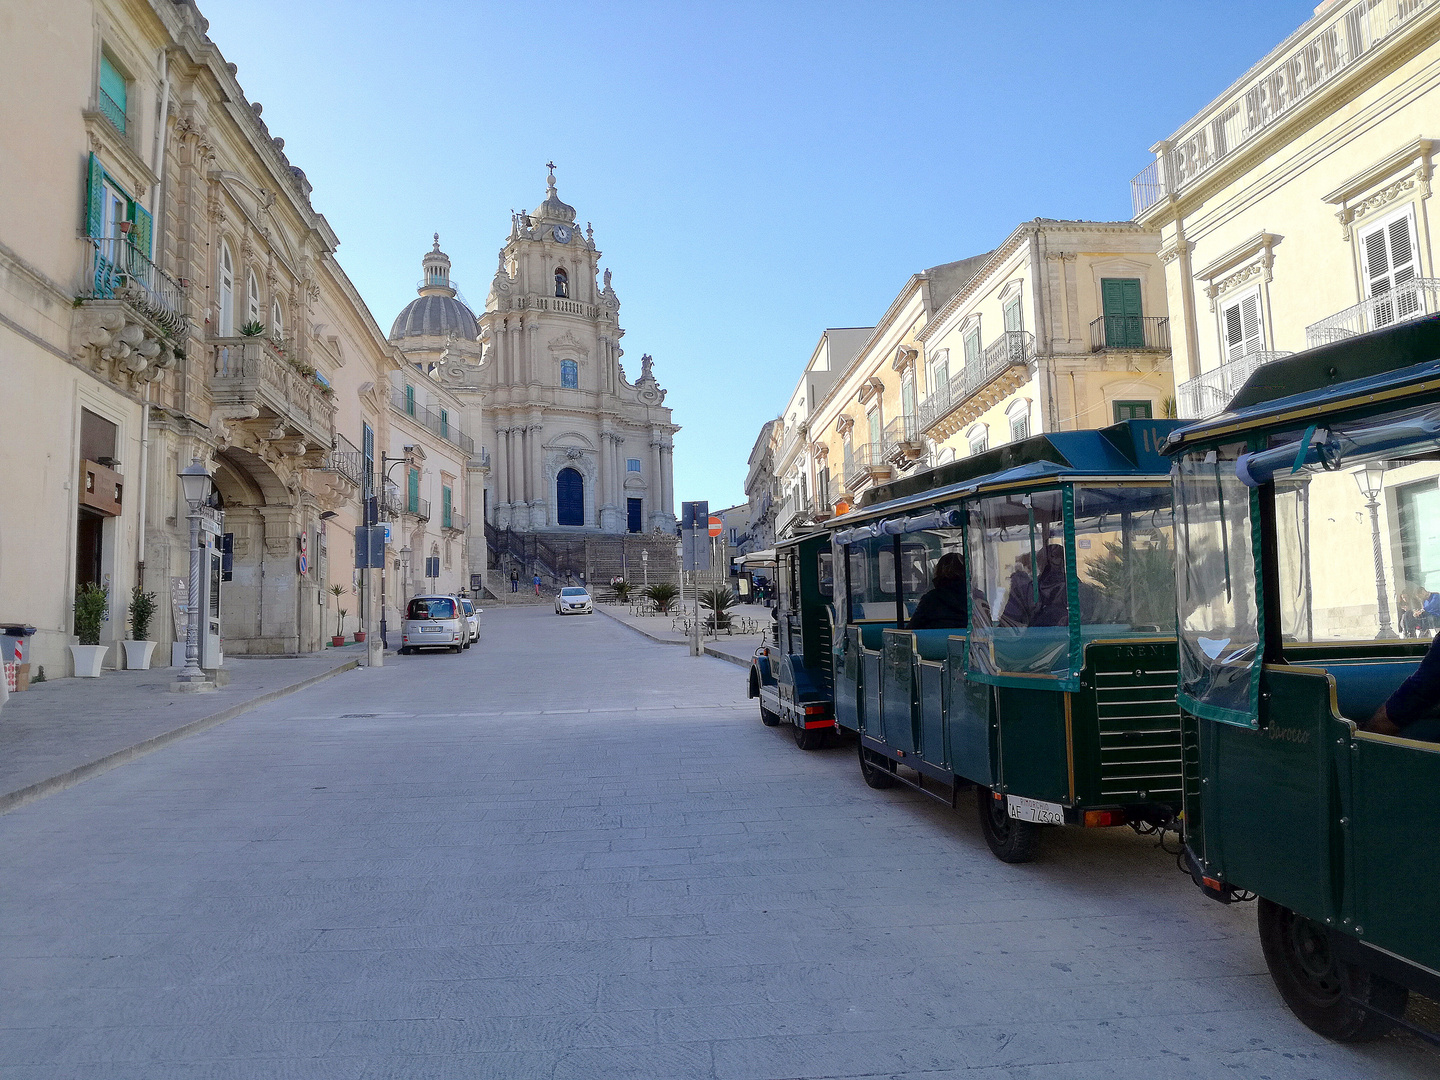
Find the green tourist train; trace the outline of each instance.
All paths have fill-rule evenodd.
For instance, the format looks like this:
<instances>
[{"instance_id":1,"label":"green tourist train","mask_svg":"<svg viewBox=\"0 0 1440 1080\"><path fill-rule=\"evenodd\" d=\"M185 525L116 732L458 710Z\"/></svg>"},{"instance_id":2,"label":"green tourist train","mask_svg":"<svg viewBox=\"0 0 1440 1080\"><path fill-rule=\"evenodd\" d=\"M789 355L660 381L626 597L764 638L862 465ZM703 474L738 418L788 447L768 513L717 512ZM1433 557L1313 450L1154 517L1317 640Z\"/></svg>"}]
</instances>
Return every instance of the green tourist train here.
<instances>
[{"instance_id":1,"label":"green tourist train","mask_svg":"<svg viewBox=\"0 0 1440 1080\"><path fill-rule=\"evenodd\" d=\"M878 488L823 529L778 543L776 641L756 651L748 678L766 724L790 724L802 749L853 736L865 782L879 789L903 783L956 807L971 792L991 851L1009 863L1033 859L1045 827L1069 825L1179 830L1182 866L1208 896L1225 903L1256 899L1262 950L1280 995L1303 1022L1334 1040L1375 1039L1403 1020L1410 991L1440 999L1440 866L1425 846L1440 830L1440 678L1414 677L1440 625L1440 318L1429 316L1313 349L1261 367L1220 416L1194 423L1131 421L1105 429L1038 436ZM1381 708L1406 684L1406 716Z\"/></svg>"}]
</instances>

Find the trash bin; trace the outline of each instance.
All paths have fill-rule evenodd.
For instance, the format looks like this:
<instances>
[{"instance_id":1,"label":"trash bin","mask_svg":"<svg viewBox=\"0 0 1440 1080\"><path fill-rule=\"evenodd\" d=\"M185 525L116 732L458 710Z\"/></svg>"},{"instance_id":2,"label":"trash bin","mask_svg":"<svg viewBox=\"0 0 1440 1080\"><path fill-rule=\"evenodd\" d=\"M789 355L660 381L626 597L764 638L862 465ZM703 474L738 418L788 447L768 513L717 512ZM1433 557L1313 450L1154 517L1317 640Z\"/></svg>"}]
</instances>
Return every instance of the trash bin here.
<instances>
[{"instance_id":1,"label":"trash bin","mask_svg":"<svg viewBox=\"0 0 1440 1080\"><path fill-rule=\"evenodd\" d=\"M0 624L0 657L5 666L5 676L10 689L17 691L28 690L30 678L29 654L30 650L30 638L35 632L35 627L24 624Z\"/></svg>"},{"instance_id":2,"label":"trash bin","mask_svg":"<svg viewBox=\"0 0 1440 1080\"><path fill-rule=\"evenodd\" d=\"M29 660L30 638L36 631L35 627L23 624L0 624L0 632L4 637L4 660L28 665Z\"/></svg>"}]
</instances>

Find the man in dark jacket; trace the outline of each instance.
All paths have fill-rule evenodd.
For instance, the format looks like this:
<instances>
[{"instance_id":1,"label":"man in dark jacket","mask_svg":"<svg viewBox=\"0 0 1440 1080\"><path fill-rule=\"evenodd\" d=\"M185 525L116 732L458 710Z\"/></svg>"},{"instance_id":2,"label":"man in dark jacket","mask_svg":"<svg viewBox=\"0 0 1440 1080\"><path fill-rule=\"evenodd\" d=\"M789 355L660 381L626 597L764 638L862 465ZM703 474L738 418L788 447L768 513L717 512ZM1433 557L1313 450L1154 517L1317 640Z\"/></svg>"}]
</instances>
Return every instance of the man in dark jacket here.
<instances>
[{"instance_id":1,"label":"man in dark jacket","mask_svg":"<svg viewBox=\"0 0 1440 1080\"><path fill-rule=\"evenodd\" d=\"M932 588L923 595L906 626L911 630L954 628L964 628L967 624L967 611L965 587L965 569L961 555L950 553L939 558L932 575Z\"/></svg>"},{"instance_id":2,"label":"man in dark jacket","mask_svg":"<svg viewBox=\"0 0 1440 1080\"><path fill-rule=\"evenodd\" d=\"M1363 727L1372 732L1428 742L1440 742L1440 718L1435 715L1440 702L1440 635L1437 635L1416 671L1405 680Z\"/></svg>"}]
</instances>

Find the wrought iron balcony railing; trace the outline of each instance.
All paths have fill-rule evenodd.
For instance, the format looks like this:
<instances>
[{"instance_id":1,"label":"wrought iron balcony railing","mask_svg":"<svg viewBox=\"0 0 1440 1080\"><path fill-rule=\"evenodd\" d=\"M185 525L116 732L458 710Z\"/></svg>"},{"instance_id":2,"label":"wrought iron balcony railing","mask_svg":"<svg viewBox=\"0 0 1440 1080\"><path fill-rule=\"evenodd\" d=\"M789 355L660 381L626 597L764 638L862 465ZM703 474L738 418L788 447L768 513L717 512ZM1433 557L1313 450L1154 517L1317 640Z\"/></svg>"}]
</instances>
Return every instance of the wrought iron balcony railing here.
<instances>
[{"instance_id":1,"label":"wrought iron balcony railing","mask_svg":"<svg viewBox=\"0 0 1440 1080\"><path fill-rule=\"evenodd\" d=\"M125 135L127 131L127 118L125 109L117 102L102 88L98 90L97 101L98 110L115 128L121 135Z\"/></svg>"},{"instance_id":2,"label":"wrought iron balcony railing","mask_svg":"<svg viewBox=\"0 0 1440 1080\"><path fill-rule=\"evenodd\" d=\"M1133 208L1136 218L1167 196L1177 193L1289 115L1296 108L1440 4L1440 0L1350 0L1331 10L1316 27L1294 46L1268 63L1262 61L1188 124L1131 183Z\"/></svg>"},{"instance_id":3,"label":"wrought iron balcony railing","mask_svg":"<svg viewBox=\"0 0 1440 1080\"><path fill-rule=\"evenodd\" d=\"M338 473L358 486L362 483L364 470L363 455L346 437L337 434L334 447L326 457L323 469Z\"/></svg>"},{"instance_id":4,"label":"wrought iron balcony railing","mask_svg":"<svg viewBox=\"0 0 1440 1080\"><path fill-rule=\"evenodd\" d=\"M958 372L951 376L946 384L937 388L921 405L919 411L919 427L923 432L932 428L976 393L1010 368L1028 365L1034 358L1034 339L1030 333L1022 331L1006 331L994 342L983 350L973 363L968 363Z\"/></svg>"},{"instance_id":5,"label":"wrought iron balcony railing","mask_svg":"<svg viewBox=\"0 0 1440 1080\"><path fill-rule=\"evenodd\" d=\"M455 419L448 414L422 405L407 396L403 388L392 385L390 396L391 407L396 411L410 418L465 451L467 455L473 455L475 450L474 440L461 431Z\"/></svg>"},{"instance_id":6,"label":"wrought iron balcony railing","mask_svg":"<svg viewBox=\"0 0 1440 1080\"><path fill-rule=\"evenodd\" d=\"M1440 279L1417 278L1396 287L1391 291L1377 295L1341 311L1306 328L1307 349L1382 328L1397 323L1440 312Z\"/></svg>"},{"instance_id":7,"label":"wrought iron balcony railing","mask_svg":"<svg viewBox=\"0 0 1440 1080\"><path fill-rule=\"evenodd\" d=\"M468 521L464 516L452 510L449 514L442 514L442 528L463 532L468 529Z\"/></svg>"},{"instance_id":8,"label":"wrought iron balcony railing","mask_svg":"<svg viewBox=\"0 0 1440 1080\"><path fill-rule=\"evenodd\" d=\"M1283 351L1257 351L1245 355L1180 384L1177 389L1178 407L1181 416L1188 419L1203 419L1223 412L1235 394L1255 370L1273 361L1293 354Z\"/></svg>"},{"instance_id":9,"label":"wrought iron balcony railing","mask_svg":"<svg viewBox=\"0 0 1440 1080\"><path fill-rule=\"evenodd\" d=\"M185 322L185 293L179 284L163 272L126 237L82 238L86 254L86 265L79 292L81 299L123 300L135 305L168 329L178 331Z\"/></svg>"},{"instance_id":10,"label":"wrought iron balcony railing","mask_svg":"<svg viewBox=\"0 0 1440 1080\"><path fill-rule=\"evenodd\" d=\"M1170 348L1170 333L1168 317L1152 317L1107 315L1093 320L1090 325L1091 337L1091 351L1123 350L1168 352Z\"/></svg>"},{"instance_id":11,"label":"wrought iron balcony railing","mask_svg":"<svg viewBox=\"0 0 1440 1080\"><path fill-rule=\"evenodd\" d=\"M883 442L859 444L853 447L852 456L843 463L843 480L846 490L853 491L868 479L887 479L892 471L890 463L885 459Z\"/></svg>"}]
</instances>

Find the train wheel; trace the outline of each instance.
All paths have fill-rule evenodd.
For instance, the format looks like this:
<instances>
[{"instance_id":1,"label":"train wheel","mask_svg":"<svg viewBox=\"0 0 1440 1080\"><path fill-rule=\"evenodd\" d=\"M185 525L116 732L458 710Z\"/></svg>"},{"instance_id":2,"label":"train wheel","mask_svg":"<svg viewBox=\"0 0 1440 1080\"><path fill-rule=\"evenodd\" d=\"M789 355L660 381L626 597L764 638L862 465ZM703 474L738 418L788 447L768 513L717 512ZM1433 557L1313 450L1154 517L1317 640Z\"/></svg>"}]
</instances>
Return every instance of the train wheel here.
<instances>
[{"instance_id":1,"label":"train wheel","mask_svg":"<svg viewBox=\"0 0 1440 1080\"><path fill-rule=\"evenodd\" d=\"M798 748L807 751L818 750L827 744L827 729L808 729L800 725L793 725L793 732L794 739Z\"/></svg>"},{"instance_id":2,"label":"train wheel","mask_svg":"<svg viewBox=\"0 0 1440 1080\"><path fill-rule=\"evenodd\" d=\"M1341 1042L1373 1041L1385 1035L1394 1025L1382 1012L1396 1017L1404 1014L1409 991L1358 966L1345 963L1334 957L1327 932L1309 919L1262 897L1257 904L1259 932L1267 966L1284 1002L1306 1026L1326 1037Z\"/></svg>"},{"instance_id":3,"label":"train wheel","mask_svg":"<svg viewBox=\"0 0 1440 1080\"><path fill-rule=\"evenodd\" d=\"M984 837L993 854L1006 863L1024 863L1034 859L1038 851L1040 827L1033 823L1015 820L1008 815L1004 797L999 797L989 788L977 785L977 806Z\"/></svg>"},{"instance_id":4,"label":"train wheel","mask_svg":"<svg viewBox=\"0 0 1440 1080\"><path fill-rule=\"evenodd\" d=\"M859 755L861 772L867 786L881 790L893 787L896 783L891 767L887 759L867 751L862 742L859 747Z\"/></svg>"},{"instance_id":5,"label":"train wheel","mask_svg":"<svg viewBox=\"0 0 1440 1080\"><path fill-rule=\"evenodd\" d=\"M781 721L779 715L769 710L762 704L760 707L760 717L764 725L770 727L778 726Z\"/></svg>"}]
</instances>

